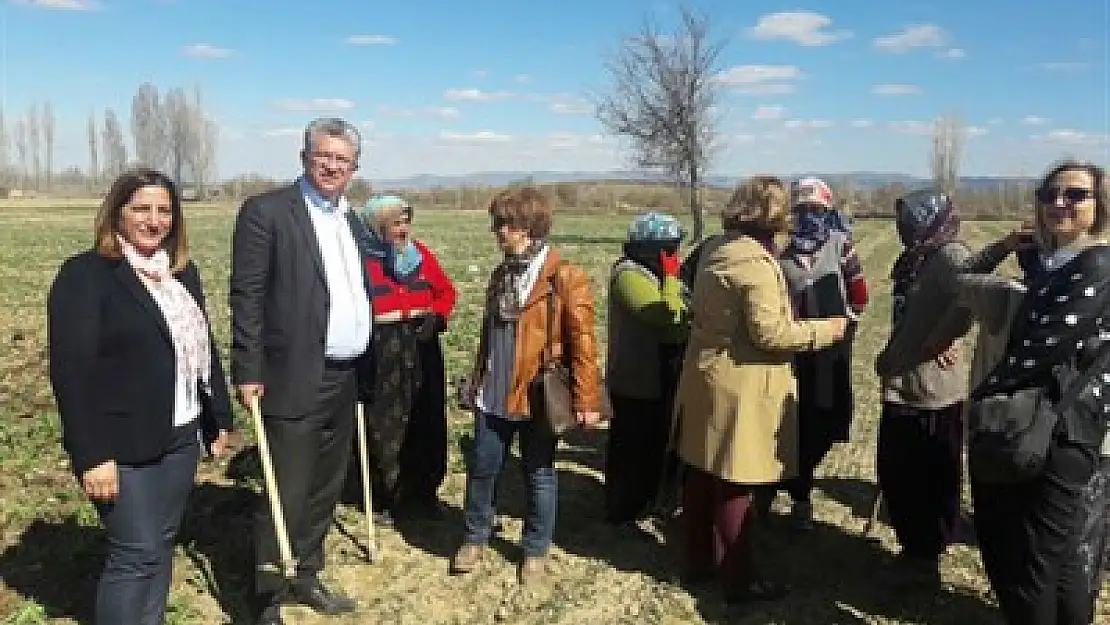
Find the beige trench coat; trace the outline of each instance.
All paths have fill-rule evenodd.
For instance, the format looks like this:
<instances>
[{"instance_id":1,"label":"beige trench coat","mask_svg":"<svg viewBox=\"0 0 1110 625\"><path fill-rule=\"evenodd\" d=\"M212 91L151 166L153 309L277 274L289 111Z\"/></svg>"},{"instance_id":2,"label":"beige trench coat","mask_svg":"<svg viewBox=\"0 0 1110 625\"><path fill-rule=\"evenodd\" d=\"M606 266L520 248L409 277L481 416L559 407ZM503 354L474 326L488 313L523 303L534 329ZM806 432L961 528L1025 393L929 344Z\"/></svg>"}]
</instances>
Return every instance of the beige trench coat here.
<instances>
[{"instance_id":1,"label":"beige trench coat","mask_svg":"<svg viewBox=\"0 0 1110 625\"><path fill-rule=\"evenodd\" d=\"M696 280L691 308L692 326L677 397L680 423L676 448L683 461L727 481L742 484L769 484L795 475L797 470L797 387L791 364L794 352L822 349L836 342L834 325L828 320L795 320L784 277L775 258L755 239L732 233L730 239L711 253Z\"/></svg>"}]
</instances>

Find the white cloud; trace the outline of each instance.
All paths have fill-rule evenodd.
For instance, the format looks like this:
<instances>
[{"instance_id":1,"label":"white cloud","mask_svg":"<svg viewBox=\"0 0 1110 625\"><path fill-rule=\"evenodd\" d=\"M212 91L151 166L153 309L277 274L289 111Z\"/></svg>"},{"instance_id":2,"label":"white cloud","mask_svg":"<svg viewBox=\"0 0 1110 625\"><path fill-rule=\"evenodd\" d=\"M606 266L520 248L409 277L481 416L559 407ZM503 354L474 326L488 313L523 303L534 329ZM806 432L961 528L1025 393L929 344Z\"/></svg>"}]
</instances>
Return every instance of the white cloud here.
<instances>
[{"instance_id":1,"label":"white cloud","mask_svg":"<svg viewBox=\"0 0 1110 625\"><path fill-rule=\"evenodd\" d=\"M803 46L824 46L850 38L853 34L847 30L827 30L832 24L831 18L821 14L809 11L788 11L761 16L754 27L748 29L749 36L754 39L768 41L782 40L796 43Z\"/></svg>"},{"instance_id":2,"label":"white cloud","mask_svg":"<svg viewBox=\"0 0 1110 625\"><path fill-rule=\"evenodd\" d=\"M579 149L602 145L611 145L615 144L615 140L606 136L595 134L588 134L569 132L552 132L546 138L548 147L560 150Z\"/></svg>"},{"instance_id":3,"label":"white cloud","mask_svg":"<svg viewBox=\"0 0 1110 625\"><path fill-rule=\"evenodd\" d=\"M731 138L737 143L745 144L752 143L756 142L757 138L755 134L737 134Z\"/></svg>"},{"instance_id":4,"label":"white cloud","mask_svg":"<svg viewBox=\"0 0 1110 625\"><path fill-rule=\"evenodd\" d=\"M921 48L942 48L948 44L949 37L946 31L940 27L932 24L920 24L908 26L896 34L876 38L873 43L876 48L882 51L898 54Z\"/></svg>"},{"instance_id":5,"label":"white cloud","mask_svg":"<svg viewBox=\"0 0 1110 625\"><path fill-rule=\"evenodd\" d=\"M431 107L427 110L434 116L444 120L453 120L461 117L461 112L456 107Z\"/></svg>"},{"instance_id":6,"label":"white cloud","mask_svg":"<svg viewBox=\"0 0 1110 625\"><path fill-rule=\"evenodd\" d=\"M854 128L871 128L874 124L871 120L867 119L855 119L850 121L849 125Z\"/></svg>"},{"instance_id":7,"label":"white cloud","mask_svg":"<svg viewBox=\"0 0 1110 625\"><path fill-rule=\"evenodd\" d=\"M759 105L753 112L750 119L757 120L770 120L781 119L785 113L785 107L780 105Z\"/></svg>"},{"instance_id":8,"label":"white cloud","mask_svg":"<svg viewBox=\"0 0 1110 625\"><path fill-rule=\"evenodd\" d=\"M908 95L920 94L921 90L919 86L906 84L879 84L872 87L872 94L887 96Z\"/></svg>"},{"instance_id":9,"label":"white cloud","mask_svg":"<svg viewBox=\"0 0 1110 625\"><path fill-rule=\"evenodd\" d=\"M1030 138L1034 140L1065 146L1101 146L1105 145L1110 146L1110 135L1104 134L1092 133L1071 129L1055 129L1043 135L1035 135Z\"/></svg>"},{"instance_id":10,"label":"white cloud","mask_svg":"<svg viewBox=\"0 0 1110 625\"><path fill-rule=\"evenodd\" d=\"M291 127L283 127L279 128L276 128L265 130L261 133L266 137L277 137L300 136L303 132L303 128Z\"/></svg>"},{"instance_id":11,"label":"white cloud","mask_svg":"<svg viewBox=\"0 0 1110 625\"><path fill-rule=\"evenodd\" d=\"M282 99L274 102L274 106L279 109L294 112L309 112L332 111L349 110L355 108L355 103L351 100L343 98L315 98L313 99Z\"/></svg>"},{"instance_id":12,"label":"white cloud","mask_svg":"<svg viewBox=\"0 0 1110 625\"><path fill-rule=\"evenodd\" d=\"M15 0L14 4L21 4L48 10L87 11L99 8L99 4L93 0Z\"/></svg>"},{"instance_id":13,"label":"white cloud","mask_svg":"<svg viewBox=\"0 0 1110 625\"><path fill-rule=\"evenodd\" d=\"M969 126L965 129L967 136L972 137L977 137L986 135L990 132L987 128L979 126Z\"/></svg>"},{"instance_id":14,"label":"white cloud","mask_svg":"<svg viewBox=\"0 0 1110 625\"><path fill-rule=\"evenodd\" d=\"M385 117L398 118L410 118L426 116L433 117L443 120L453 120L461 117L461 113L456 107L442 106L432 106L421 108L404 108L394 107L387 105L380 105L377 110L379 114Z\"/></svg>"},{"instance_id":15,"label":"white cloud","mask_svg":"<svg viewBox=\"0 0 1110 625\"><path fill-rule=\"evenodd\" d=\"M449 89L444 92L443 97L448 100L461 101L489 102L516 98L516 94L505 91L486 92L476 88L467 88L465 89Z\"/></svg>"},{"instance_id":16,"label":"white cloud","mask_svg":"<svg viewBox=\"0 0 1110 625\"><path fill-rule=\"evenodd\" d=\"M1039 69L1057 72L1072 72L1086 70L1089 66L1087 62L1067 61L1057 61L1055 62L1042 62L1035 65Z\"/></svg>"},{"instance_id":17,"label":"white cloud","mask_svg":"<svg viewBox=\"0 0 1110 625\"><path fill-rule=\"evenodd\" d=\"M1047 124L1050 120L1044 117L1033 115L1026 115L1021 121L1022 124L1027 125L1038 126Z\"/></svg>"},{"instance_id":18,"label":"white cloud","mask_svg":"<svg viewBox=\"0 0 1110 625\"><path fill-rule=\"evenodd\" d=\"M215 46L207 43L197 43L186 46L182 49L182 53L186 56L194 58L217 59L229 58L233 53L232 49Z\"/></svg>"},{"instance_id":19,"label":"white cloud","mask_svg":"<svg viewBox=\"0 0 1110 625\"><path fill-rule=\"evenodd\" d=\"M451 142L472 143L484 143L488 142L501 143L512 141L513 137L511 135L485 130L469 133L464 133L449 131L442 131L439 136L443 141Z\"/></svg>"},{"instance_id":20,"label":"white cloud","mask_svg":"<svg viewBox=\"0 0 1110 625\"><path fill-rule=\"evenodd\" d=\"M903 134L922 135L928 135L933 133L934 129L934 123L914 120L906 120L902 121L893 121L888 123L889 129L897 133Z\"/></svg>"},{"instance_id":21,"label":"white cloud","mask_svg":"<svg viewBox=\"0 0 1110 625\"><path fill-rule=\"evenodd\" d=\"M591 103L587 101L584 100L576 102L554 102L549 105L549 110L553 113L561 115L576 116L587 116L593 113L593 109Z\"/></svg>"},{"instance_id":22,"label":"white cloud","mask_svg":"<svg viewBox=\"0 0 1110 625\"><path fill-rule=\"evenodd\" d=\"M716 82L726 86L737 93L750 94L783 94L792 93L796 90L793 82L804 76L797 66L790 65L741 65L731 67L712 79Z\"/></svg>"},{"instance_id":23,"label":"white cloud","mask_svg":"<svg viewBox=\"0 0 1110 625\"><path fill-rule=\"evenodd\" d=\"M473 74L476 78L483 79L488 77L490 72L486 69L478 69L473 72Z\"/></svg>"},{"instance_id":24,"label":"white cloud","mask_svg":"<svg viewBox=\"0 0 1110 625\"><path fill-rule=\"evenodd\" d=\"M797 119L791 119L784 122L783 127L789 130L802 130L813 129L811 130L827 129L833 127L834 123L830 120L814 119L807 120Z\"/></svg>"},{"instance_id":25,"label":"white cloud","mask_svg":"<svg viewBox=\"0 0 1110 625\"><path fill-rule=\"evenodd\" d=\"M360 34L348 36L345 41L347 44L355 46L395 45L400 41L394 36L379 34Z\"/></svg>"},{"instance_id":26,"label":"white cloud","mask_svg":"<svg viewBox=\"0 0 1110 625\"><path fill-rule=\"evenodd\" d=\"M1002 125L1004 122L1001 118L997 117L993 117L989 119L988 118L987 124L996 126L998 125Z\"/></svg>"},{"instance_id":27,"label":"white cloud","mask_svg":"<svg viewBox=\"0 0 1110 625\"><path fill-rule=\"evenodd\" d=\"M942 52L938 53L938 57L950 60L961 60L966 58L966 51L961 48L949 48Z\"/></svg>"},{"instance_id":28,"label":"white cloud","mask_svg":"<svg viewBox=\"0 0 1110 625\"><path fill-rule=\"evenodd\" d=\"M528 74L517 74L514 78L515 82L522 84L527 84L532 82L532 77Z\"/></svg>"}]
</instances>

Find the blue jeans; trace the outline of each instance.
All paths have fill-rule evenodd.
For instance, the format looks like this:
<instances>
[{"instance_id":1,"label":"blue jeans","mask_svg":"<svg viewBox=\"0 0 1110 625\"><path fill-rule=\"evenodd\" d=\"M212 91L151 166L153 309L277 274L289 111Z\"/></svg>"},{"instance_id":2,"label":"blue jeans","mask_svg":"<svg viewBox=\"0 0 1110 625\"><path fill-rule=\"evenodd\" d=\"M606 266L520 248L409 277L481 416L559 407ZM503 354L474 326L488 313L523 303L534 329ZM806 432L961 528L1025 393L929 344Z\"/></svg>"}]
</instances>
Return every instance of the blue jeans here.
<instances>
[{"instance_id":1,"label":"blue jeans","mask_svg":"<svg viewBox=\"0 0 1110 625\"><path fill-rule=\"evenodd\" d=\"M557 511L557 480L553 460L557 442L545 428L529 420L513 421L478 412L474 422L474 442L467 480L467 486L464 504L465 542L469 544L486 544L490 538L494 512L493 503L498 480L515 434L519 434L523 471L527 488L527 514L520 546L525 557L544 557L552 543Z\"/></svg>"},{"instance_id":2,"label":"blue jeans","mask_svg":"<svg viewBox=\"0 0 1110 625\"><path fill-rule=\"evenodd\" d=\"M184 427L175 437L176 445L158 461L138 466L118 465L119 495L114 502L96 506L107 536L107 555L97 589L95 621L98 625L161 625L164 620L171 578L174 543L189 493L193 487L199 454L195 427L190 433Z\"/></svg>"}]
</instances>

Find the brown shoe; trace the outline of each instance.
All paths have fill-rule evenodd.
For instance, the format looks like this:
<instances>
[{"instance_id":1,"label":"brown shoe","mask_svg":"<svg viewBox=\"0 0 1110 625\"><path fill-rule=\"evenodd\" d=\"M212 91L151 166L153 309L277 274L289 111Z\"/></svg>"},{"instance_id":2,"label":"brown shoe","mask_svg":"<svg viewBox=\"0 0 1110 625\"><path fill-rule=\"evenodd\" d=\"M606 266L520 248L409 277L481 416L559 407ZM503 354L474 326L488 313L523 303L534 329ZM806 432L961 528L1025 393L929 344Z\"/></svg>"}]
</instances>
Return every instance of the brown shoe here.
<instances>
[{"instance_id":1,"label":"brown shoe","mask_svg":"<svg viewBox=\"0 0 1110 625\"><path fill-rule=\"evenodd\" d=\"M525 557L518 567L518 575L519 583L523 586L532 585L542 580L546 571L546 558L540 557Z\"/></svg>"},{"instance_id":2,"label":"brown shoe","mask_svg":"<svg viewBox=\"0 0 1110 625\"><path fill-rule=\"evenodd\" d=\"M464 574L473 571L478 565L480 561L483 549L482 545L468 543L461 546L455 554L452 559L450 567L450 572L454 574Z\"/></svg>"}]
</instances>

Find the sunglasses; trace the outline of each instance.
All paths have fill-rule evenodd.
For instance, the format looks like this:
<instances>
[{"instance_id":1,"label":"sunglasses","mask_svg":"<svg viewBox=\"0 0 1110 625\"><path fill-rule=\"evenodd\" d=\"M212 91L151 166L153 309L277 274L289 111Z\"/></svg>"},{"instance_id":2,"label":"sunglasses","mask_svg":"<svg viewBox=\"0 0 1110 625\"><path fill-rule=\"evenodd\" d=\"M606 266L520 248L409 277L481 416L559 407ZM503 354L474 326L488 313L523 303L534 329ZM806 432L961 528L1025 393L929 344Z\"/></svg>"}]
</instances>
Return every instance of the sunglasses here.
<instances>
[{"instance_id":1,"label":"sunglasses","mask_svg":"<svg viewBox=\"0 0 1110 625\"><path fill-rule=\"evenodd\" d=\"M1082 202L1094 197L1094 190L1088 188L1078 187L1068 187L1064 188L1054 187L1042 187L1036 191L1036 199L1043 204L1053 204L1061 197L1068 203L1077 203Z\"/></svg>"}]
</instances>

